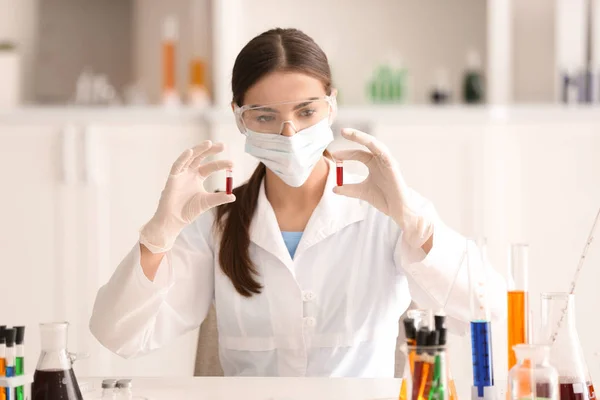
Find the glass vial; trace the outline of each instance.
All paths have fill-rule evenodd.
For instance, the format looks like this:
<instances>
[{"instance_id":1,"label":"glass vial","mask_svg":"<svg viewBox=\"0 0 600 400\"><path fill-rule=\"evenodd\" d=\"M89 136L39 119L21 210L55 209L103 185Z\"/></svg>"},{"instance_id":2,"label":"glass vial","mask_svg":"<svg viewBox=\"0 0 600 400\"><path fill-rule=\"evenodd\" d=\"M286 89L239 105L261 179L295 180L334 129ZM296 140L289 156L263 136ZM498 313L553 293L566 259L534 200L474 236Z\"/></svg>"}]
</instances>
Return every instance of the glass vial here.
<instances>
[{"instance_id":1,"label":"glass vial","mask_svg":"<svg viewBox=\"0 0 600 400\"><path fill-rule=\"evenodd\" d=\"M132 383L131 379L120 379L122 380L118 380L116 384L117 392L116 400L132 400L133 396L132 391Z\"/></svg>"},{"instance_id":2,"label":"glass vial","mask_svg":"<svg viewBox=\"0 0 600 400\"><path fill-rule=\"evenodd\" d=\"M228 169L226 172L226 194L232 194L233 188L233 175L232 170Z\"/></svg>"},{"instance_id":3,"label":"glass vial","mask_svg":"<svg viewBox=\"0 0 600 400\"><path fill-rule=\"evenodd\" d=\"M116 394L115 390L117 381L113 379L106 379L102 381L102 390L101 399L104 400L115 400L116 398Z\"/></svg>"},{"instance_id":4,"label":"glass vial","mask_svg":"<svg viewBox=\"0 0 600 400\"><path fill-rule=\"evenodd\" d=\"M508 400L531 400L538 399L559 400L559 378L557 370L550 363L550 347L546 345L516 344L513 349L517 359L517 363L510 369L508 377Z\"/></svg>"},{"instance_id":5,"label":"glass vial","mask_svg":"<svg viewBox=\"0 0 600 400\"><path fill-rule=\"evenodd\" d=\"M343 186L343 162L341 161L336 161L336 170L337 186Z\"/></svg>"}]
</instances>

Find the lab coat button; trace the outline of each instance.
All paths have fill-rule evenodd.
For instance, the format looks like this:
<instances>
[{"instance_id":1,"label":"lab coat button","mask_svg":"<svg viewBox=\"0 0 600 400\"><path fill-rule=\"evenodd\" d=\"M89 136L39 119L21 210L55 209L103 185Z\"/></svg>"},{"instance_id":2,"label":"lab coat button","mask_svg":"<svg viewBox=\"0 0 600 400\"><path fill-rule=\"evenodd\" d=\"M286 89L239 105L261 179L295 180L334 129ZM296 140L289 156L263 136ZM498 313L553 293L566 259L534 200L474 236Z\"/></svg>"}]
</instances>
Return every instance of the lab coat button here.
<instances>
[{"instance_id":1,"label":"lab coat button","mask_svg":"<svg viewBox=\"0 0 600 400\"><path fill-rule=\"evenodd\" d=\"M315 318L311 317L307 317L303 319L306 326L310 327L314 327L316 325L316 321Z\"/></svg>"},{"instance_id":2,"label":"lab coat button","mask_svg":"<svg viewBox=\"0 0 600 400\"><path fill-rule=\"evenodd\" d=\"M316 298L316 296L314 292L310 291L304 291L302 295L303 295L303 299L305 302L312 301Z\"/></svg>"}]
</instances>

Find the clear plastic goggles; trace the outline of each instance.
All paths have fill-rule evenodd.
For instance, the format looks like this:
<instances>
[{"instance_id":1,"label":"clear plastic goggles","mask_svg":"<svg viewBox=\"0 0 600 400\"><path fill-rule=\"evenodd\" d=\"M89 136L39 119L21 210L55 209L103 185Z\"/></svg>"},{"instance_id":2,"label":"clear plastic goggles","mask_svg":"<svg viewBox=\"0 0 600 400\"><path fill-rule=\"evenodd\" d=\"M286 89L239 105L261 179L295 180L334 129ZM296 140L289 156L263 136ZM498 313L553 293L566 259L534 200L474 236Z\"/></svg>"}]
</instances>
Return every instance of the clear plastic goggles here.
<instances>
[{"instance_id":1,"label":"clear plastic goggles","mask_svg":"<svg viewBox=\"0 0 600 400\"><path fill-rule=\"evenodd\" d=\"M235 106L234 111L237 125L243 135L249 131L265 134L281 134L286 123L291 124L296 132L311 127L326 118L329 118L331 122L337 108L335 96L326 96L324 97L316 98L265 105L247 105L240 107Z\"/></svg>"}]
</instances>

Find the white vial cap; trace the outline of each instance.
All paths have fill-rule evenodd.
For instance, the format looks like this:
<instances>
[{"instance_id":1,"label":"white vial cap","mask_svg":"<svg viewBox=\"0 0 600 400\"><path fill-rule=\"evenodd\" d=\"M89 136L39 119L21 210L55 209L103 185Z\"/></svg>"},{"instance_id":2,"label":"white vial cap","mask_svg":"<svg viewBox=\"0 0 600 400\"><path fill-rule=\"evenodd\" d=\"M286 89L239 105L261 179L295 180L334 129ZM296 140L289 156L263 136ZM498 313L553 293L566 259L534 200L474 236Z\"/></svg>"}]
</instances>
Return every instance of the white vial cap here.
<instances>
[{"instance_id":1,"label":"white vial cap","mask_svg":"<svg viewBox=\"0 0 600 400\"><path fill-rule=\"evenodd\" d=\"M130 379L121 379L116 382L116 387L119 388L131 388L132 386L132 380Z\"/></svg>"}]
</instances>

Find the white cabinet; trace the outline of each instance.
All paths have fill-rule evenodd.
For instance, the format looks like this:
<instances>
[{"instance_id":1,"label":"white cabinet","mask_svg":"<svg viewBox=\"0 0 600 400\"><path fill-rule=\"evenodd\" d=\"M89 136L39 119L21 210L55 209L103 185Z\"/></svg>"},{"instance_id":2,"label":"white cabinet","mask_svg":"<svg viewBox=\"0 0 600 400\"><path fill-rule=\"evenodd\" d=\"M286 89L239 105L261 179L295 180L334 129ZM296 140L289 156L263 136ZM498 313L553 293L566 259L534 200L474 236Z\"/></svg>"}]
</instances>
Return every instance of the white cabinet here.
<instances>
[{"instance_id":1,"label":"white cabinet","mask_svg":"<svg viewBox=\"0 0 600 400\"><path fill-rule=\"evenodd\" d=\"M39 337L30 331L38 322L56 318L61 304L63 288L61 282L64 271L62 267L63 259L59 250L62 244L60 237L64 231L65 221L59 218L61 205L58 200L62 194L60 163L61 138L59 126L24 124L17 126L4 126L0 132L2 143L0 147L0 173L2 184L0 199L0 251L2 255L1 279L2 285L2 306L0 310L0 323L11 325L25 324L30 330L26 331L26 339L31 342L27 349L28 362L28 371L39 354Z\"/></svg>"},{"instance_id":2,"label":"white cabinet","mask_svg":"<svg viewBox=\"0 0 600 400\"><path fill-rule=\"evenodd\" d=\"M86 227L88 253L85 266L94 277L87 291L81 294L86 296L85 319L89 320L95 295L98 288L107 281L120 261L137 241L139 228L153 215L172 164L181 152L208 138L204 125L191 123L162 125L126 124L120 125L98 124L91 122L83 135L84 141L88 141L90 148L88 153L90 170L86 199L89 215ZM90 360L81 362L82 373L86 375L134 375L157 376L192 375L196 351L197 331L193 331L171 344L143 358L126 360L114 355L99 344L91 335L85 324L80 333L85 339L86 348L90 348L93 356Z\"/></svg>"},{"instance_id":3,"label":"white cabinet","mask_svg":"<svg viewBox=\"0 0 600 400\"><path fill-rule=\"evenodd\" d=\"M58 121L51 124L27 125L5 125L1 131L0 164L3 186L0 202L0 249L2 253L3 298L15 299L11 306L0 309L0 323L9 325L26 324L26 371L33 372L39 353L39 322L65 320L70 321L69 346L71 351L90 353L90 357L76 362L75 368L77 375L124 376L149 375L153 376L192 375L198 332L191 332L169 346L139 360L124 360L105 349L91 336L88 325L97 289L108 280L121 259L136 242L138 229L152 216L172 163L182 151L208 138L204 124L196 122L164 124L96 123L92 120L71 125Z\"/></svg>"}]
</instances>

